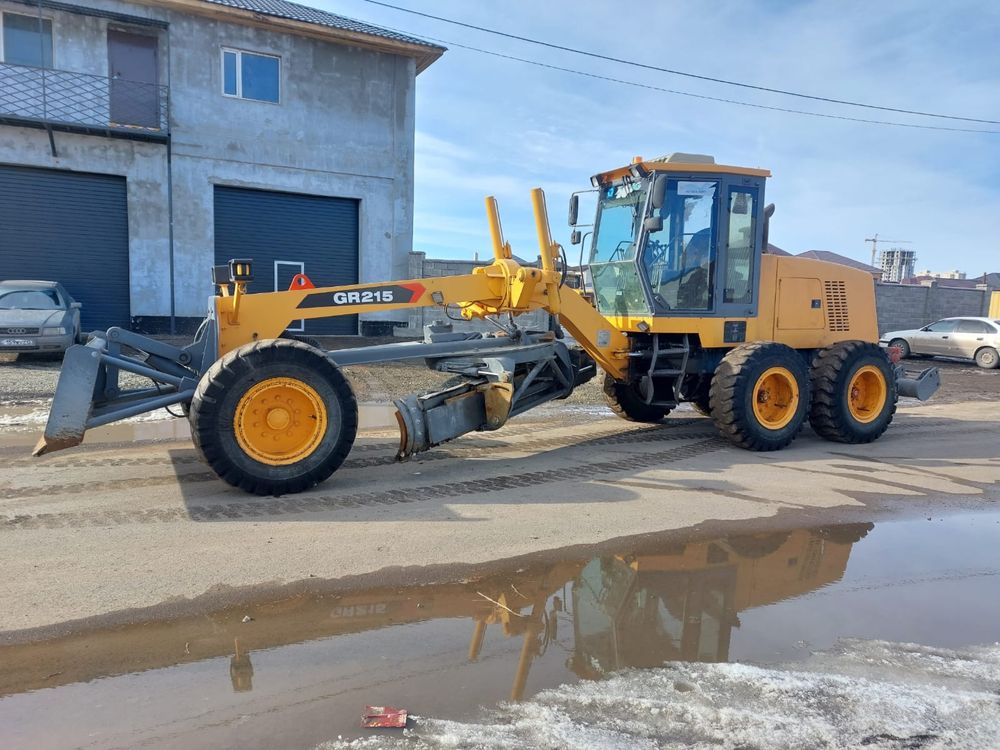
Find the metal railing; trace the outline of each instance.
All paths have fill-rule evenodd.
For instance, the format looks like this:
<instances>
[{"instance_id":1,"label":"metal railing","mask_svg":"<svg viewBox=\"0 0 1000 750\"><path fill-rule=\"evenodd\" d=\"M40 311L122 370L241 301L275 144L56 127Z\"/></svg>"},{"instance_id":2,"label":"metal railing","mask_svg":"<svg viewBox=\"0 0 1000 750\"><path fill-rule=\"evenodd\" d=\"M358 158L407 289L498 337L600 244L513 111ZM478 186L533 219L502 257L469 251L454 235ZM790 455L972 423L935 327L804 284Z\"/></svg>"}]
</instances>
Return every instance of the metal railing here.
<instances>
[{"instance_id":1,"label":"metal railing","mask_svg":"<svg viewBox=\"0 0 1000 750\"><path fill-rule=\"evenodd\" d=\"M168 114L168 87L76 72L0 63L0 119L47 125L64 129L102 130L137 135L167 136L169 131Z\"/></svg>"}]
</instances>

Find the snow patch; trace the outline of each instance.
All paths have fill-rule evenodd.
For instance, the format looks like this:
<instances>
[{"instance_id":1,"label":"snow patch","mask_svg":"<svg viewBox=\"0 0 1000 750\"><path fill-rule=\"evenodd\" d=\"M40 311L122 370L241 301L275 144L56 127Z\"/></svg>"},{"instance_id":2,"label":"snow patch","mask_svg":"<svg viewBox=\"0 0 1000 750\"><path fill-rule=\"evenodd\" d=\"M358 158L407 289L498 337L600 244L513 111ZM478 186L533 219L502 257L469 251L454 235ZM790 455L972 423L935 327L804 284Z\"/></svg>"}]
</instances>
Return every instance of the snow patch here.
<instances>
[{"instance_id":1,"label":"snow patch","mask_svg":"<svg viewBox=\"0 0 1000 750\"><path fill-rule=\"evenodd\" d=\"M25 408L25 402L21 402L16 407L9 404L0 403L0 427L18 428L18 427L35 429L39 426L45 425L48 419L51 401L45 402L33 402L32 405L41 404L40 408ZM175 418L162 409L158 409L154 411L145 413L120 421L130 423L162 421ZM179 413L179 407L173 407Z\"/></svg>"},{"instance_id":2,"label":"snow patch","mask_svg":"<svg viewBox=\"0 0 1000 750\"><path fill-rule=\"evenodd\" d=\"M417 718L417 727L400 736L324 743L321 750L403 748L473 748L513 750L688 748L781 748L809 750L816 748L975 748L1000 747L1000 645L953 650L879 641L844 640L828 651L815 654L803 662L765 667L742 664L671 663L659 669L619 672L602 681L566 685L542 692L527 702L500 705L479 723Z\"/></svg>"}]
</instances>

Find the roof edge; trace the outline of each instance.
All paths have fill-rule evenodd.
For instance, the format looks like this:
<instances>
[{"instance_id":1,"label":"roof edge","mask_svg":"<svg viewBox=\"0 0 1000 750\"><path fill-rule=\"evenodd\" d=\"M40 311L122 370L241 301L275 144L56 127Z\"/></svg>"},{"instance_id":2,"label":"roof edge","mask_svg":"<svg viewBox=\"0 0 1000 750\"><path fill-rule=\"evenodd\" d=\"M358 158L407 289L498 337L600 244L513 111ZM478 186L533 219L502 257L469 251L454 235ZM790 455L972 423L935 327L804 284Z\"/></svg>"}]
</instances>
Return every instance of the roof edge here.
<instances>
[{"instance_id":1,"label":"roof edge","mask_svg":"<svg viewBox=\"0 0 1000 750\"><path fill-rule=\"evenodd\" d=\"M199 0L130 0L138 4L185 12L200 16L235 22L254 27L294 34L368 49L373 51L414 58L416 65L416 74L421 73L443 55L447 48L429 43L419 44L309 22L286 18Z\"/></svg>"}]
</instances>

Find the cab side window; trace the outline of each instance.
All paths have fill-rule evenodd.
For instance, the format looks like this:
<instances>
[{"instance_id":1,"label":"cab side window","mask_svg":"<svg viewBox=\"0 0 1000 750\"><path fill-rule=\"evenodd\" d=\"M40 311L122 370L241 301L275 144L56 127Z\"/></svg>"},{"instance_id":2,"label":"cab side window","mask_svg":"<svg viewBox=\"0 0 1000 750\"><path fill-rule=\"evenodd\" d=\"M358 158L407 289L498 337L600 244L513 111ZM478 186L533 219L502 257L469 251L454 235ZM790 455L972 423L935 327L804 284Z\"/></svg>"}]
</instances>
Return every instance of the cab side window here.
<instances>
[{"instance_id":1,"label":"cab side window","mask_svg":"<svg viewBox=\"0 0 1000 750\"><path fill-rule=\"evenodd\" d=\"M660 309L709 311L713 306L712 289L716 263L715 222L717 199L719 191L717 181L669 180L664 205L659 214L663 224L662 229L648 234L642 258L644 269L649 279L653 298Z\"/></svg>"},{"instance_id":2,"label":"cab side window","mask_svg":"<svg viewBox=\"0 0 1000 750\"><path fill-rule=\"evenodd\" d=\"M742 303L749 304L753 302L752 288L754 253L754 245L756 234L755 210L756 190L731 189L729 193L728 242L724 274L723 301L729 303Z\"/></svg>"}]
</instances>

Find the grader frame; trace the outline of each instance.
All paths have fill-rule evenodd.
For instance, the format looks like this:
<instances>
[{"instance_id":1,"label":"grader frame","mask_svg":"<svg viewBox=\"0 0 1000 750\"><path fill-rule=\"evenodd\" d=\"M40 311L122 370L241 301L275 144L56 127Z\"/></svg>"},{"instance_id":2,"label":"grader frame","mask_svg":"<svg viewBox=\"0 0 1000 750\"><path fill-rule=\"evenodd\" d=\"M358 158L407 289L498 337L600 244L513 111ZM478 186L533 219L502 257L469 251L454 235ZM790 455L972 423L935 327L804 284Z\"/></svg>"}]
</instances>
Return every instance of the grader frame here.
<instances>
[{"instance_id":1,"label":"grader frame","mask_svg":"<svg viewBox=\"0 0 1000 750\"><path fill-rule=\"evenodd\" d=\"M496 199L485 199L494 261L466 275L318 288L300 273L287 291L249 294L253 261L238 258L212 272L218 293L209 299L208 315L191 344L180 348L119 328L92 334L87 344L72 346L67 353L45 432L34 452L38 455L80 444L86 430L162 407L179 405L189 413L195 445L217 474L230 483L257 494L297 493L327 478L342 463L355 439L358 407L340 367L422 358L432 369L455 376L439 390L396 400L401 459L474 430L496 430L513 417L550 400L568 397L575 387L604 371L604 391L614 411L628 420L656 422L682 400L711 415L725 438L751 450L776 450L789 444L807 418L822 437L843 442L869 442L882 434L892 419L898 394L927 399L938 386L934 368L912 376L878 350L874 328L874 290L861 272L817 261L763 256L759 223L756 238L756 308L739 314L636 314L617 305L601 312L602 302L566 284L568 270L562 249L552 238L543 191L536 188L531 194L539 246L539 268L520 265L504 238ZM424 340L325 352L304 342L283 340L291 321L417 307L456 308L463 319L487 319L500 329L493 335L453 333L448 325L427 327ZM614 260L612 271L646 275L646 299L652 299L642 253L653 232L661 230L670 194L685 195L666 180L756 180L762 192L764 171L666 159L598 175L594 185L620 186L635 179L645 198L635 201L630 256ZM862 327L837 328L812 288L844 291L840 303ZM549 330L533 331L517 327L514 316L535 310L550 313ZM122 371L152 380L152 388L122 388ZM757 200L755 220L770 217Z\"/></svg>"}]
</instances>

